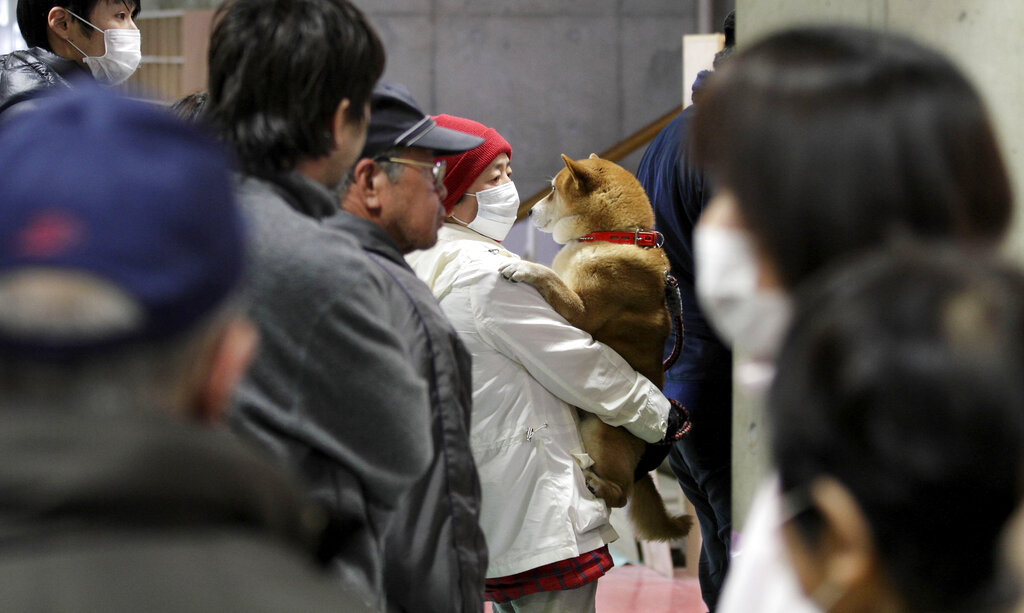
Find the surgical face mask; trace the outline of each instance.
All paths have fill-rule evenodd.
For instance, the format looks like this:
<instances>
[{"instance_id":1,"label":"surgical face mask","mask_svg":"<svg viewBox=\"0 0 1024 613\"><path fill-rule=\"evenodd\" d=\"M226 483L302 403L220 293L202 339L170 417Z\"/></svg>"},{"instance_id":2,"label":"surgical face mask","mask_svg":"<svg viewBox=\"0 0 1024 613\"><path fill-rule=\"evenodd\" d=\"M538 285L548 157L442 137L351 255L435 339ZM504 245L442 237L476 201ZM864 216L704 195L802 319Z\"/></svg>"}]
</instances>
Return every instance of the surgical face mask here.
<instances>
[{"instance_id":1,"label":"surgical face mask","mask_svg":"<svg viewBox=\"0 0 1024 613\"><path fill-rule=\"evenodd\" d=\"M510 230L515 223L520 201L514 182L510 182L471 194L476 197L478 205L476 217L470 222L466 223L453 216L459 222L480 234L499 242L504 240Z\"/></svg>"},{"instance_id":2,"label":"surgical face mask","mask_svg":"<svg viewBox=\"0 0 1024 613\"><path fill-rule=\"evenodd\" d=\"M694 231L694 250L697 297L703 312L723 340L739 354L757 358L775 358L790 320L791 303L787 294L780 289L763 289L758 287L759 271L754 247L747 233L735 228L698 225Z\"/></svg>"},{"instance_id":3,"label":"surgical face mask","mask_svg":"<svg viewBox=\"0 0 1024 613\"><path fill-rule=\"evenodd\" d=\"M93 75L98 81L113 86L124 82L136 71L141 61L141 35L139 30L114 28L102 30L81 17L72 12L68 11L72 15L104 35L105 55L97 57L88 56L69 39L65 40L83 55L83 61L90 69Z\"/></svg>"}]
</instances>

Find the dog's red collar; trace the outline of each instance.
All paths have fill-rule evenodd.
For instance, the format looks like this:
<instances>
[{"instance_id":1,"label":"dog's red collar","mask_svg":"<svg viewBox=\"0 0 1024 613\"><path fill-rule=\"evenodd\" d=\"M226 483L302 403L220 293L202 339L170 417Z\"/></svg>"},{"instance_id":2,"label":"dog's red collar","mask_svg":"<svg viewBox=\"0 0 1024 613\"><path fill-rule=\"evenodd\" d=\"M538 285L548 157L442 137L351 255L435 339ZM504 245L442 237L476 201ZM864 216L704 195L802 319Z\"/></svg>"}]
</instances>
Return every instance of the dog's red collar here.
<instances>
[{"instance_id":1,"label":"dog's red collar","mask_svg":"<svg viewBox=\"0 0 1024 613\"><path fill-rule=\"evenodd\" d=\"M582 242L597 241L609 242L619 244L632 244L643 247L653 247L660 248L664 241L663 235L656 231L643 231L638 229L633 232L624 231L620 232L592 232L577 239Z\"/></svg>"}]
</instances>

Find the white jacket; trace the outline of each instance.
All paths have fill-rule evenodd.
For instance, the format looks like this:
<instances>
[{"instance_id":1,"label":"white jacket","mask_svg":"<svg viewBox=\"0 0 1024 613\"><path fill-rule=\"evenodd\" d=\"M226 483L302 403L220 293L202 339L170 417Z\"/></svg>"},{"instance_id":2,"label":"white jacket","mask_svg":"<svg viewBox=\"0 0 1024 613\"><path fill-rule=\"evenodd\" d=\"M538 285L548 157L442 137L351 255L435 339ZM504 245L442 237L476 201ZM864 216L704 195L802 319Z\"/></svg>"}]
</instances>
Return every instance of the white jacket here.
<instances>
[{"instance_id":1,"label":"white jacket","mask_svg":"<svg viewBox=\"0 0 1024 613\"><path fill-rule=\"evenodd\" d=\"M747 613L751 611L762 613L820 613L820 609L802 593L796 574L789 562L781 532L783 522L781 510L782 500L778 476L774 475L760 485L746 520L744 530L739 541L740 551L734 552L717 610L721 613Z\"/></svg>"},{"instance_id":2,"label":"white jacket","mask_svg":"<svg viewBox=\"0 0 1024 613\"><path fill-rule=\"evenodd\" d=\"M664 437L669 403L653 383L631 369L617 353L559 317L532 286L508 282L499 275L500 265L518 257L493 241L459 225L444 224L435 248L406 256L418 276L427 283L472 355L473 399L471 442L482 485L481 525L489 548L488 578L506 576L592 551L618 537L608 522L608 507L587 489L580 466L591 463L582 448L574 406L598 415L604 422L625 428L650 443Z\"/></svg>"}]
</instances>

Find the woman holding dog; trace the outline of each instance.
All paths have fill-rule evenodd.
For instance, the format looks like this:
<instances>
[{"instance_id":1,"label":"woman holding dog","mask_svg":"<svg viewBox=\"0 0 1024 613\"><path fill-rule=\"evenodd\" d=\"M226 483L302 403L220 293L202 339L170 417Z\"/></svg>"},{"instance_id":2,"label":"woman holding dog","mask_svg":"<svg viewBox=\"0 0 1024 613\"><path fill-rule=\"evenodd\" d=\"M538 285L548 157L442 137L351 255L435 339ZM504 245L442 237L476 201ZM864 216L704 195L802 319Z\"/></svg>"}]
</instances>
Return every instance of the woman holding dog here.
<instances>
[{"instance_id":1,"label":"woman holding dog","mask_svg":"<svg viewBox=\"0 0 1024 613\"><path fill-rule=\"evenodd\" d=\"M490 550L486 596L496 613L516 611L594 612L597 580L613 566L606 544L618 537L608 522L608 506L587 489L580 464L587 462L578 430L575 406L595 414L607 423L623 427L649 443L665 438L669 403L653 383L631 369L621 357L557 315L533 287L502 280L498 269L519 257L500 245L515 221L520 199L511 178L511 146L494 130L469 119L442 115L434 117L438 125L483 137L485 143L463 154L445 157L448 218L439 232L436 247L406 256L414 271L428 284L473 356L473 407L471 440L482 486L481 524Z\"/></svg>"},{"instance_id":2,"label":"woman holding dog","mask_svg":"<svg viewBox=\"0 0 1024 613\"><path fill-rule=\"evenodd\" d=\"M803 28L777 33L747 48L714 76L694 117L692 146L701 164L715 175L719 190L694 231L698 297L706 314L737 355L737 391L746 384L760 395L770 383L775 357L791 316L791 299L798 287L820 269L899 238L957 243L962 248L992 249L1003 236L1011 215L1011 193L996 140L978 94L947 58L902 37L852 28ZM950 479L909 462L886 470L905 471L903 483L924 488L910 496L879 489L885 479L850 480L848 474L818 475L793 472L787 462L756 498L742 534L742 549L728 577L718 613L777 613L890 611L981 611L980 603L991 601L998 568L995 522L1007 520L984 509L989 480L973 472L969 479ZM775 444L809 423L825 423L831 404L807 404L768 414ZM836 454L847 445L865 444L864 458L873 457L881 440L847 441L839 427L827 453ZM836 523L835 501L844 500L845 526L864 526L856 535ZM836 357L835 352L809 357L810 367ZM831 495L823 496L816 483L828 483ZM924 426L907 436L929 437ZM775 447L776 456L801 449ZM933 449L932 440L919 440L913 444ZM786 557L801 562L795 574ZM756 373L769 373L758 389ZM966 502L947 512L948 501ZM949 547L948 538L969 546ZM789 527L800 514L798 531Z\"/></svg>"}]
</instances>

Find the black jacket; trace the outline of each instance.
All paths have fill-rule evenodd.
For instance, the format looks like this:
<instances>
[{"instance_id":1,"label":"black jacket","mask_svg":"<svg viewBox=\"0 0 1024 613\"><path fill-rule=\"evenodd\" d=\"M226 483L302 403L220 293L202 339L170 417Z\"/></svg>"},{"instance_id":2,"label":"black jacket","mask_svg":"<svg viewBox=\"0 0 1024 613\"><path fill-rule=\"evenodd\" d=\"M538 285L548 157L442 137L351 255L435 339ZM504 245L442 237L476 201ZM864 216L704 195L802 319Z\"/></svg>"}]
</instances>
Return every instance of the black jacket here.
<instances>
[{"instance_id":1,"label":"black jacket","mask_svg":"<svg viewBox=\"0 0 1024 613\"><path fill-rule=\"evenodd\" d=\"M8 109L33 98L42 91L55 87L70 87L69 80L81 77L89 78L90 73L75 62L38 47L27 50L19 50L0 57L0 113L4 113Z\"/></svg>"},{"instance_id":2,"label":"black jacket","mask_svg":"<svg viewBox=\"0 0 1024 613\"><path fill-rule=\"evenodd\" d=\"M0 418L0 546L0 610L61 612L160 611L369 611L312 562L325 515L299 495L290 482L225 433L198 428L152 412L139 411L104 415L5 410Z\"/></svg>"}]
</instances>

